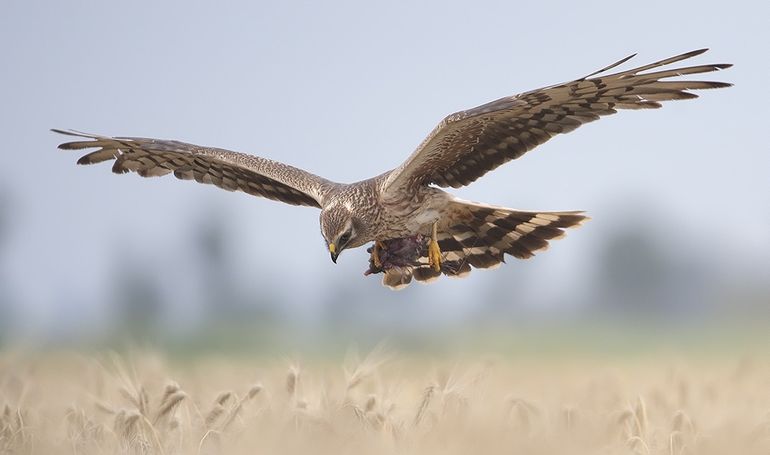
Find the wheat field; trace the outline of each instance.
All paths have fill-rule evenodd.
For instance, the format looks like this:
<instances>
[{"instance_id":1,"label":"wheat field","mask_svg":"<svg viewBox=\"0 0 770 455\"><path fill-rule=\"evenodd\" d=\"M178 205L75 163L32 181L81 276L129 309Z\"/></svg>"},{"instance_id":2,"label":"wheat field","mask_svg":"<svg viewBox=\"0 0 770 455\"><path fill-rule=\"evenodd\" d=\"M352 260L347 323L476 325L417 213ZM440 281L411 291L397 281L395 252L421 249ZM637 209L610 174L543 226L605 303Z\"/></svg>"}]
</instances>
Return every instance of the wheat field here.
<instances>
[{"instance_id":1,"label":"wheat field","mask_svg":"<svg viewBox=\"0 0 770 455\"><path fill-rule=\"evenodd\" d=\"M770 453L770 362L767 357L722 355L694 357L655 354L631 358L583 355L547 356L496 355L432 356L393 352L380 346L366 354L310 359L207 355L181 361L169 359L156 352L106 353L49 353L7 352L0 354L0 454L42 454L231 454L252 453L415 454L520 453L683 454Z\"/></svg>"}]
</instances>

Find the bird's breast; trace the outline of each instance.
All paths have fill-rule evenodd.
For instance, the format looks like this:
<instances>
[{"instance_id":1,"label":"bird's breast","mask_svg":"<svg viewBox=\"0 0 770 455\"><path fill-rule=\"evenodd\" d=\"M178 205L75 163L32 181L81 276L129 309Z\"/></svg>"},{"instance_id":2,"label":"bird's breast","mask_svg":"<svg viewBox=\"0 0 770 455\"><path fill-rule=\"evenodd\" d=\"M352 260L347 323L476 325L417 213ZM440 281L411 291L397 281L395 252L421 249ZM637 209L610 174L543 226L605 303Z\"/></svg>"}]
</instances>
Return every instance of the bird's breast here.
<instances>
[{"instance_id":1,"label":"bird's breast","mask_svg":"<svg viewBox=\"0 0 770 455\"><path fill-rule=\"evenodd\" d=\"M448 194L438 189L438 192L430 191L412 198L391 202L383 205L382 217L384 232L382 238L393 238L406 237L419 233L426 234L430 232L432 224L441 217L442 209L446 204Z\"/></svg>"}]
</instances>

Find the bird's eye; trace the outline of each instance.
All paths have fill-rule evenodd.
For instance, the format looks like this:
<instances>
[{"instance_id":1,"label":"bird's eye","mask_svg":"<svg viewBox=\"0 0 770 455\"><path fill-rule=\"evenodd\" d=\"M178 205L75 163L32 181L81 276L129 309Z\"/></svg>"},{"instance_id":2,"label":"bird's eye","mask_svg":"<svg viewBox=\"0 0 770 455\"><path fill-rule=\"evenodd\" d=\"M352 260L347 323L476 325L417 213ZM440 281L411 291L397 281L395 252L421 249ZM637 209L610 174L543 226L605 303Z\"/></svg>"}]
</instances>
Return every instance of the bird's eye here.
<instances>
[{"instance_id":1,"label":"bird's eye","mask_svg":"<svg viewBox=\"0 0 770 455\"><path fill-rule=\"evenodd\" d=\"M350 239L351 235L350 232L346 232L340 237L339 242L340 245L344 245L347 244Z\"/></svg>"}]
</instances>

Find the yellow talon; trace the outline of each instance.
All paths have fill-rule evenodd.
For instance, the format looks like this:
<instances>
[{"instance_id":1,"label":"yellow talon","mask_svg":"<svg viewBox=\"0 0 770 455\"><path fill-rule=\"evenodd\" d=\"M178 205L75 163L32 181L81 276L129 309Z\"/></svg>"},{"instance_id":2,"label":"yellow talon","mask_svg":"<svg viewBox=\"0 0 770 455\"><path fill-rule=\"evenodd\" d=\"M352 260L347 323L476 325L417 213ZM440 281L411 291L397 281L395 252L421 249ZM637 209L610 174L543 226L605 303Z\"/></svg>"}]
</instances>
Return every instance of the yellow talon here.
<instances>
[{"instance_id":1,"label":"yellow talon","mask_svg":"<svg viewBox=\"0 0 770 455\"><path fill-rule=\"evenodd\" d=\"M428 245L428 254L429 264L433 267L435 271L440 272L441 270L441 261L442 263L441 251L437 239L437 222L433 224L432 231L432 235Z\"/></svg>"}]
</instances>

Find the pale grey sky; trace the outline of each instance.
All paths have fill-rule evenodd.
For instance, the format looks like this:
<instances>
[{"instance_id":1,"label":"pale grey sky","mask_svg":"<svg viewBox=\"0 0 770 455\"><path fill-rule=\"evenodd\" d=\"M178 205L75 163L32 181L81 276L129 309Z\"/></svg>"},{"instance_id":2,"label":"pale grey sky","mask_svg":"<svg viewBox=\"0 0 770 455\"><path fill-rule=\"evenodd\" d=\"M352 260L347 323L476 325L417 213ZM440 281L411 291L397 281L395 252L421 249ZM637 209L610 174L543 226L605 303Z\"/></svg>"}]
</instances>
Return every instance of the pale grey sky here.
<instances>
[{"instance_id":1,"label":"pale grey sky","mask_svg":"<svg viewBox=\"0 0 770 455\"><path fill-rule=\"evenodd\" d=\"M198 292L187 270L190 220L220 215L232 222L227 229L242 242L235 265L244 281L259 264L275 261L269 273L276 290L312 317L318 294L360 277L366 266L366 251L345 252L336 266L330 263L318 230L317 212L169 178L151 179L111 175L109 166L75 167L78 155L54 149L62 139L47 131L55 126L105 134L167 138L249 152L290 163L337 181L353 181L377 174L401 162L444 115L504 96L582 76L636 51L640 54L627 65L638 65L706 46L712 50L692 63L735 63L735 68L705 77L735 83L734 88L704 92L699 100L669 103L659 111L622 112L554 140L456 193L463 198L525 209L585 209L594 219L527 265L513 261L494 272L474 272L467 280L447 280L395 294L380 288L377 278L368 278L373 296L386 302L441 301L435 308L465 308L467 296L497 273L513 279L526 268L527 278L546 284L542 293L569 294L591 270L601 238L625 219L655 217L649 224L701 253L698 260L714 261L722 271L770 270L770 157L767 144L768 8L765 2L680 1L625 5L617 2L560 3L548 2L162 2L28 1L4 0L0 6L2 161L0 190L9 194L12 220L2 269L10 279L11 291L31 325L48 326L61 317L93 319L105 316L115 252L127 252L159 273L176 301L185 302Z\"/></svg>"}]
</instances>

